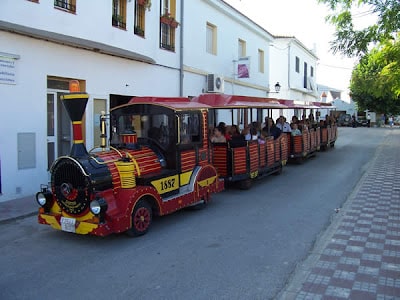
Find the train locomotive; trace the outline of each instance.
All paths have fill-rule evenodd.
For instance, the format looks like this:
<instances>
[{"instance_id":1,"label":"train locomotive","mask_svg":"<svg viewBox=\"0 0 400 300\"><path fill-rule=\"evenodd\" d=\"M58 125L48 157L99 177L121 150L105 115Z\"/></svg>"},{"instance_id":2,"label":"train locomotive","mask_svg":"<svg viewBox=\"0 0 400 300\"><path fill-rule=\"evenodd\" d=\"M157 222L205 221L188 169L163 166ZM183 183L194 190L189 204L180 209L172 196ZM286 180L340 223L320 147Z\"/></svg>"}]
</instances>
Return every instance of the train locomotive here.
<instances>
[{"instance_id":1,"label":"train locomotive","mask_svg":"<svg viewBox=\"0 0 400 300\"><path fill-rule=\"evenodd\" d=\"M73 144L70 155L59 157L52 165L50 170L51 178L49 185L42 185L40 190L36 195L36 200L40 206L38 216L38 223L50 225L56 229L79 234L89 234L101 236L124 232L131 236L141 236L149 230L153 217L169 214L186 207L201 208L207 204L212 194L223 190L224 185L211 161L208 136L207 105L192 102L187 98L162 98L140 97L132 98L129 102L110 111L111 136L110 145L106 145L106 116L102 115L100 124L102 142L100 147L88 151L83 143L82 119L89 96L79 91L79 82L70 82L70 93L62 95L62 101L72 121L73 135Z\"/></svg>"}]
</instances>

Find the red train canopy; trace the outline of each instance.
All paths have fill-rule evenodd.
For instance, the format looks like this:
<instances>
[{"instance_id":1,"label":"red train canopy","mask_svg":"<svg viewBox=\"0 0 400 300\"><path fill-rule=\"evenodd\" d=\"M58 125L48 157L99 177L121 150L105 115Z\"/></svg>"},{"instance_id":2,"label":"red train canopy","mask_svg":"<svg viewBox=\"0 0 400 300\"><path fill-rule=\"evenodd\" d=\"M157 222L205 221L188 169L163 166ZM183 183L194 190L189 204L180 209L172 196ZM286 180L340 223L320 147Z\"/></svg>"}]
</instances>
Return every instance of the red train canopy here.
<instances>
[{"instance_id":1,"label":"red train canopy","mask_svg":"<svg viewBox=\"0 0 400 300\"><path fill-rule=\"evenodd\" d=\"M287 108L287 106L272 98L267 98L248 96L231 95L223 94L202 94L192 99L193 102L201 103L212 107L213 108L245 108L249 107L260 108Z\"/></svg>"}]
</instances>

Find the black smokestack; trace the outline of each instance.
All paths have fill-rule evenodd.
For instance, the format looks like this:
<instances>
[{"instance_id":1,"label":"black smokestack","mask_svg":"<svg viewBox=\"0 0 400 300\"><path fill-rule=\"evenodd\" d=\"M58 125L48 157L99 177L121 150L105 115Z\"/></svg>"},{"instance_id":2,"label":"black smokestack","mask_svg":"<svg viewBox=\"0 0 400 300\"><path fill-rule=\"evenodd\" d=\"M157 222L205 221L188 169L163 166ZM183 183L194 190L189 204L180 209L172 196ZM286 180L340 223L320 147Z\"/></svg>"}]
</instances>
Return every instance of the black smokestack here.
<instances>
[{"instance_id":1,"label":"black smokestack","mask_svg":"<svg viewBox=\"0 0 400 300\"><path fill-rule=\"evenodd\" d=\"M81 93L79 90L79 81L74 81L70 83L70 93L61 96L62 101L65 108L72 122L73 128L73 145L70 154L71 156L78 157L87 156L88 153L84 144L83 138L82 125L82 120L88 100L89 96L87 93Z\"/></svg>"}]
</instances>

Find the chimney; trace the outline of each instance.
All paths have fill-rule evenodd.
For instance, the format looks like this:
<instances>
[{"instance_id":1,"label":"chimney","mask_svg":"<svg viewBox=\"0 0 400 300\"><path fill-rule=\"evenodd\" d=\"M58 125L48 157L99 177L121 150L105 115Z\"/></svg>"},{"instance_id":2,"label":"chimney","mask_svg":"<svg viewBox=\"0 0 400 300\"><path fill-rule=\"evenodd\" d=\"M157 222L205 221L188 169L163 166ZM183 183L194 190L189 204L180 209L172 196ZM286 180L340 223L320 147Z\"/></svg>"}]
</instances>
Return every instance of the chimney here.
<instances>
[{"instance_id":1,"label":"chimney","mask_svg":"<svg viewBox=\"0 0 400 300\"><path fill-rule=\"evenodd\" d=\"M83 139L82 124L82 120L85 110L89 96L87 93L80 92L79 81L75 80L71 80L69 85L70 93L61 96L61 99L66 110L71 120L73 127L73 143L71 151L69 156L78 157L83 157L88 155Z\"/></svg>"}]
</instances>

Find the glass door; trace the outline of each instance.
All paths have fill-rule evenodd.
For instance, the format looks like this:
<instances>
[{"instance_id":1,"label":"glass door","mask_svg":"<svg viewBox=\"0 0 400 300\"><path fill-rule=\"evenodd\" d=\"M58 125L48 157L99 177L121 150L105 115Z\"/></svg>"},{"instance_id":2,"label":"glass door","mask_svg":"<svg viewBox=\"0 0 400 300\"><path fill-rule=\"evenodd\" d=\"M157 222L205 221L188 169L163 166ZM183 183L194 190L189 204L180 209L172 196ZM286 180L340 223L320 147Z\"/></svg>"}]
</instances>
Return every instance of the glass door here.
<instances>
[{"instance_id":1,"label":"glass door","mask_svg":"<svg viewBox=\"0 0 400 300\"><path fill-rule=\"evenodd\" d=\"M57 157L69 154L72 144L72 135L71 124L70 119L61 101L61 95L65 94L66 91L52 91L48 90L47 95L47 152L48 170L50 170L50 167Z\"/></svg>"}]
</instances>

